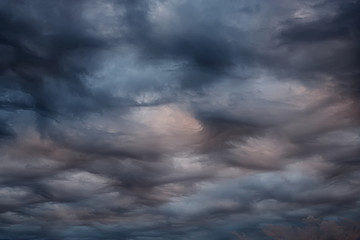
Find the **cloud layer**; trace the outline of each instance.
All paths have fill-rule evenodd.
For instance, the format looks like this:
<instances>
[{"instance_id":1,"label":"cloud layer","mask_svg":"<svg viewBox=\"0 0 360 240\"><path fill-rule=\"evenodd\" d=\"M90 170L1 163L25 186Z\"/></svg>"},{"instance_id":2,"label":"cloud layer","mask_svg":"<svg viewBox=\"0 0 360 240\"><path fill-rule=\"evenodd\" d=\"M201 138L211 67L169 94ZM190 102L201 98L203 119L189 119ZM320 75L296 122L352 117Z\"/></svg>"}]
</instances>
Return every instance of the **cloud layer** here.
<instances>
[{"instance_id":1,"label":"cloud layer","mask_svg":"<svg viewBox=\"0 0 360 240\"><path fill-rule=\"evenodd\" d=\"M0 239L127 239L131 240L170 239L231 239L233 231L242 232L257 239L267 239L261 228L267 224L298 224L309 215L321 218L359 218L360 197L360 114L358 104L360 93L359 76L360 2L333 0L306 1L284 0L269 1L161 0L144 1L110 0L58 0L10 1L5 0L0 3L0 224Z\"/></svg>"}]
</instances>

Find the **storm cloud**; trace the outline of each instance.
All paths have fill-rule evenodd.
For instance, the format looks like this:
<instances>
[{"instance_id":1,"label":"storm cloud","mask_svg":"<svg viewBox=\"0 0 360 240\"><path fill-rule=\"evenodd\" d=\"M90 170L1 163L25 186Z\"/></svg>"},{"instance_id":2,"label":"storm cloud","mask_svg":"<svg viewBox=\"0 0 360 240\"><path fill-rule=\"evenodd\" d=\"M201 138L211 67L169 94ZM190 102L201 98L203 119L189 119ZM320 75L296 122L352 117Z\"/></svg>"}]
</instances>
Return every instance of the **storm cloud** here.
<instances>
[{"instance_id":1,"label":"storm cloud","mask_svg":"<svg viewBox=\"0 0 360 240\"><path fill-rule=\"evenodd\" d=\"M315 1L278 0L274 1L160 0L141 1L133 0L51 0L15 1L5 0L0 3L0 240L29 239L127 239L131 240L170 239L218 240L234 238L233 231L258 239L274 238L301 225L302 219L312 216L323 221L326 226L344 218L356 221L360 219L360 113L358 103L360 96L359 72L360 58L360 1L323 0ZM269 224L285 227L262 231Z\"/></svg>"}]
</instances>

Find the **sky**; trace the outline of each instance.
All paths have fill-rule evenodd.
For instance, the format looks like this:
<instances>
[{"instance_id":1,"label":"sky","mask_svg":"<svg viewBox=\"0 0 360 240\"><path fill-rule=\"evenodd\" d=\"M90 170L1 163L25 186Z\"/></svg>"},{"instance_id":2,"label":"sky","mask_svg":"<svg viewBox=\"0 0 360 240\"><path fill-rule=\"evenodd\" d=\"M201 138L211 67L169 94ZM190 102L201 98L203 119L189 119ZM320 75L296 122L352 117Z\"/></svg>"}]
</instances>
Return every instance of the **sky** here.
<instances>
[{"instance_id":1,"label":"sky","mask_svg":"<svg viewBox=\"0 0 360 240\"><path fill-rule=\"evenodd\" d=\"M291 227L302 226L304 219L317 219L326 223L348 219L356 221L360 219L360 55L360 1L353 0L121 0L1 0L0 8L0 240L184 240L213 240L234 239L233 231L257 239L272 239L269 230L262 230L268 224Z\"/></svg>"}]
</instances>

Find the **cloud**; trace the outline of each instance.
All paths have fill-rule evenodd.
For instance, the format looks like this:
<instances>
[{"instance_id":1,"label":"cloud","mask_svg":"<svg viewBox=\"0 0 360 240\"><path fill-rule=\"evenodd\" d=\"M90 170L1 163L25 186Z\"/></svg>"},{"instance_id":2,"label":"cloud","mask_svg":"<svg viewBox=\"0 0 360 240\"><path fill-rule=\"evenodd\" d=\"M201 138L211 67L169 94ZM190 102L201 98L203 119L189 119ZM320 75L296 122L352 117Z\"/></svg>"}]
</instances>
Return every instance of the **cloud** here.
<instances>
[{"instance_id":1,"label":"cloud","mask_svg":"<svg viewBox=\"0 0 360 240\"><path fill-rule=\"evenodd\" d=\"M325 239L329 238L336 239L357 239L360 235L358 227L358 223L349 220L340 222L340 224L334 221L327 221L325 220L321 221L310 216L303 221L307 225L303 228L294 229L286 227L276 226L278 227L269 226L264 229L264 231L266 234L274 239L281 239L285 237L295 239Z\"/></svg>"},{"instance_id":2,"label":"cloud","mask_svg":"<svg viewBox=\"0 0 360 240\"><path fill-rule=\"evenodd\" d=\"M301 18L290 19L282 23L278 37L280 44L289 55L292 51L289 63L293 72L299 75L303 75L305 81L310 81L307 79L329 79L339 87L346 94L352 94L357 96L359 87L357 82L358 72L358 53L359 51L357 43L359 39L359 18L357 12L359 8L359 1L353 1L345 3L338 1L325 1L325 3L313 7L312 9L318 16L311 18L307 21Z\"/></svg>"},{"instance_id":3,"label":"cloud","mask_svg":"<svg viewBox=\"0 0 360 240\"><path fill-rule=\"evenodd\" d=\"M186 0L120 1L116 0L86 1L2 1L0 5L0 177L0 239L127 239L132 240L165 239L231 239L233 230L258 239L285 233L305 234L307 227L299 229L300 220L310 215L320 219L346 218L359 219L359 137L360 133L358 99L358 1L240 1ZM317 225L317 231L330 228L348 231L331 221L325 220ZM262 231L263 226L289 224L283 229Z\"/></svg>"}]
</instances>

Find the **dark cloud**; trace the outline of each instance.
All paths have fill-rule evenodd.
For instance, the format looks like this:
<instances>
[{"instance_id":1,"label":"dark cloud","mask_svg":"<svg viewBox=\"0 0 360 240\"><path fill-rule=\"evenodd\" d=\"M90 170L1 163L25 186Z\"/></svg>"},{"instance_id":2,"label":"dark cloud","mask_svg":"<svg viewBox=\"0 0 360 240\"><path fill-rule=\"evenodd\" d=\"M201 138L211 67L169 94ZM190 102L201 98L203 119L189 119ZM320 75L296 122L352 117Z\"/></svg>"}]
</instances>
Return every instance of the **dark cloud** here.
<instances>
[{"instance_id":1,"label":"dark cloud","mask_svg":"<svg viewBox=\"0 0 360 240\"><path fill-rule=\"evenodd\" d=\"M339 1L326 1L326 4L314 7L315 16L305 16L299 19L294 19L286 20L282 25L282 29L277 36L281 46L286 47L289 54L299 58L293 62L292 67L298 75L303 75L306 82L310 79L317 79L330 78L345 92L342 94L359 94L359 85L358 81L359 73L358 67L360 63L359 60L360 53L358 44L359 40L359 27L360 19L358 14L360 3L356 1L343 2Z\"/></svg>"},{"instance_id":2,"label":"dark cloud","mask_svg":"<svg viewBox=\"0 0 360 240\"><path fill-rule=\"evenodd\" d=\"M31 110L44 117L50 117L58 114L77 115L92 111L98 111L102 108L111 106L110 100L111 96L104 93L94 91L85 83L84 78L94 65L95 52L106 47L107 43L104 38L90 33L91 27L81 16L81 2L75 3L68 1L56 1L52 2L36 1L29 3L25 1L21 1L16 4L10 1L6 1L1 4L0 16L1 20L1 34L0 38L2 55L1 74L2 87L1 91L9 95L2 103L2 107L9 111L26 110Z\"/></svg>"},{"instance_id":3,"label":"dark cloud","mask_svg":"<svg viewBox=\"0 0 360 240\"><path fill-rule=\"evenodd\" d=\"M0 129L0 134L1 138L5 138L12 137L16 134L15 133L13 130L6 122L2 121L1 123L2 127Z\"/></svg>"},{"instance_id":4,"label":"dark cloud","mask_svg":"<svg viewBox=\"0 0 360 240\"><path fill-rule=\"evenodd\" d=\"M184 0L122 1L118 0L82 1L59 0L55 1L36 0L32 1L1 1L0 9L0 239L128 239L134 240L165 239L231 239L235 231L257 239L287 237L295 235L301 239L321 234L324 229L338 229L330 233L337 237L353 230L326 219L359 219L359 169L360 133L358 100L359 30L359 1L243 1ZM325 220L312 228L301 224L301 219L310 216ZM268 223L289 227L264 228Z\"/></svg>"}]
</instances>

